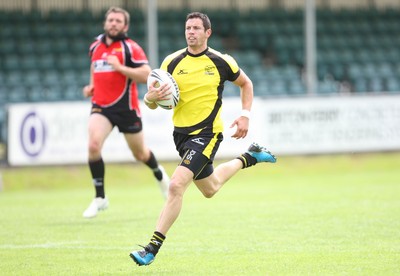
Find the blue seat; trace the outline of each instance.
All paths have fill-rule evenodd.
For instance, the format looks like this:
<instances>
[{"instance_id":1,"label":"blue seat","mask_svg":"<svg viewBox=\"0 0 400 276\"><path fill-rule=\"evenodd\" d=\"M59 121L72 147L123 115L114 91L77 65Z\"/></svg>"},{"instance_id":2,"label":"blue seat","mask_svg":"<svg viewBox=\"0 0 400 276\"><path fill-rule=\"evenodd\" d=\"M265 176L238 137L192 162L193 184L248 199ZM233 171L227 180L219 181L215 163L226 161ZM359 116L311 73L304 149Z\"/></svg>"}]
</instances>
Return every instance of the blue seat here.
<instances>
[{"instance_id":1,"label":"blue seat","mask_svg":"<svg viewBox=\"0 0 400 276\"><path fill-rule=\"evenodd\" d=\"M391 77L386 80L386 91L391 92L393 92L400 93L400 79L395 77Z\"/></svg>"},{"instance_id":2,"label":"blue seat","mask_svg":"<svg viewBox=\"0 0 400 276\"><path fill-rule=\"evenodd\" d=\"M45 71L42 75L42 84L48 87L59 86L60 82L60 76L57 71L53 70L47 70L49 71Z\"/></svg>"},{"instance_id":3,"label":"blue seat","mask_svg":"<svg viewBox=\"0 0 400 276\"><path fill-rule=\"evenodd\" d=\"M369 90L371 92L383 92L385 90L384 83L383 79L379 77L374 77L370 79Z\"/></svg>"},{"instance_id":4,"label":"blue seat","mask_svg":"<svg viewBox=\"0 0 400 276\"><path fill-rule=\"evenodd\" d=\"M253 82L254 88L254 95L264 97L281 96L286 93L285 89L281 86L282 82L279 81L277 85L275 81L265 78Z\"/></svg>"},{"instance_id":5,"label":"blue seat","mask_svg":"<svg viewBox=\"0 0 400 276\"><path fill-rule=\"evenodd\" d=\"M28 95L28 88L26 87L21 83L18 85L16 85L12 87L8 90L8 96L7 98L8 102L17 103L25 102L29 102Z\"/></svg>"},{"instance_id":6,"label":"blue seat","mask_svg":"<svg viewBox=\"0 0 400 276\"><path fill-rule=\"evenodd\" d=\"M34 69L28 71L26 71L24 75L24 83L29 86L36 85L41 83L41 75L39 71Z\"/></svg>"},{"instance_id":7,"label":"blue seat","mask_svg":"<svg viewBox=\"0 0 400 276\"><path fill-rule=\"evenodd\" d=\"M32 54L28 54L21 57L20 66L21 70L27 71L30 70L38 70L38 59L37 59L35 54L31 53Z\"/></svg>"},{"instance_id":8,"label":"blue seat","mask_svg":"<svg viewBox=\"0 0 400 276\"><path fill-rule=\"evenodd\" d=\"M29 87L28 98L30 102L40 102L45 101L45 92L47 88L42 85L41 83L32 85Z\"/></svg>"},{"instance_id":9,"label":"blue seat","mask_svg":"<svg viewBox=\"0 0 400 276\"><path fill-rule=\"evenodd\" d=\"M55 69L56 59L52 54L43 54L45 55L37 56L37 69L43 71L51 71Z\"/></svg>"},{"instance_id":10,"label":"blue seat","mask_svg":"<svg viewBox=\"0 0 400 276\"><path fill-rule=\"evenodd\" d=\"M369 89L368 84L368 80L369 79L360 77L356 79L355 79L353 83L354 91L354 92L361 93L370 92L368 91Z\"/></svg>"},{"instance_id":11,"label":"blue seat","mask_svg":"<svg viewBox=\"0 0 400 276\"><path fill-rule=\"evenodd\" d=\"M13 71L9 71L5 74L4 81L4 85L11 87L20 85L20 84L24 83L24 75L22 71L20 70L11 70Z\"/></svg>"},{"instance_id":12,"label":"blue seat","mask_svg":"<svg viewBox=\"0 0 400 276\"><path fill-rule=\"evenodd\" d=\"M73 84L69 84L71 85L64 85L63 87L62 96L64 100L69 100L74 101L79 100L83 100L84 98L82 94L82 89L80 86Z\"/></svg>"},{"instance_id":13,"label":"blue seat","mask_svg":"<svg viewBox=\"0 0 400 276\"><path fill-rule=\"evenodd\" d=\"M288 88L288 93L293 96L304 95L306 91L306 87L305 86L302 82L302 81L298 79L294 79L294 80L289 81L287 86Z\"/></svg>"},{"instance_id":14,"label":"blue seat","mask_svg":"<svg viewBox=\"0 0 400 276\"><path fill-rule=\"evenodd\" d=\"M319 94L330 94L339 92L339 88L337 83L336 81L332 79L326 78L318 83L317 90Z\"/></svg>"},{"instance_id":15,"label":"blue seat","mask_svg":"<svg viewBox=\"0 0 400 276\"><path fill-rule=\"evenodd\" d=\"M2 66L5 72L13 71L22 69L20 68L20 64L21 60L19 56L20 55L10 54L5 56L3 61L2 62Z\"/></svg>"},{"instance_id":16,"label":"blue seat","mask_svg":"<svg viewBox=\"0 0 400 276\"><path fill-rule=\"evenodd\" d=\"M239 96L239 88L237 86L230 82L225 82L224 89L224 97L235 97Z\"/></svg>"}]
</instances>

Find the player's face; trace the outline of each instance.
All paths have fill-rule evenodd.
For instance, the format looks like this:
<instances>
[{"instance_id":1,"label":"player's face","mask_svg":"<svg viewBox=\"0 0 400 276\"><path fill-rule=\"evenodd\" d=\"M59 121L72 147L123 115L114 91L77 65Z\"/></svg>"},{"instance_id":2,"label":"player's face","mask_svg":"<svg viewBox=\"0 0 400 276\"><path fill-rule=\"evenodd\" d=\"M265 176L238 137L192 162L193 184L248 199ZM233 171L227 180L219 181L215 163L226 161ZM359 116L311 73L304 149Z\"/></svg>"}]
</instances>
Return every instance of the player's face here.
<instances>
[{"instance_id":1,"label":"player's face","mask_svg":"<svg viewBox=\"0 0 400 276\"><path fill-rule=\"evenodd\" d=\"M211 33L210 29L206 31L200 18L193 18L188 20L187 19L185 26L185 35L188 47L192 49L205 49L207 46L207 40Z\"/></svg>"},{"instance_id":2,"label":"player's face","mask_svg":"<svg viewBox=\"0 0 400 276\"><path fill-rule=\"evenodd\" d=\"M125 18L123 14L121 13L110 13L107 17L104 24L104 28L105 32L108 37L113 38L117 37L127 32L128 28L128 27L125 23Z\"/></svg>"}]
</instances>

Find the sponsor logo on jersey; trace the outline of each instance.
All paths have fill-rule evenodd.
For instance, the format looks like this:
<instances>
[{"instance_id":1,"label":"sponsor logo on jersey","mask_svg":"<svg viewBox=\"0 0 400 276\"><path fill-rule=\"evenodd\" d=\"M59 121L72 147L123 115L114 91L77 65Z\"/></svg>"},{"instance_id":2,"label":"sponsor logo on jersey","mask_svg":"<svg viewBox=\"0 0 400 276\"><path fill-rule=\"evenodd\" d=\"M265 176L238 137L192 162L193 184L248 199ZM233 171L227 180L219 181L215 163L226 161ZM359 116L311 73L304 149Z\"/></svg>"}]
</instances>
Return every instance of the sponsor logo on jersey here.
<instances>
[{"instance_id":1,"label":"sponsor logo on jersey","mask_svg":"<svg viewBox=\"0 0 400 276\"><path fill-rule=\"evenodd\" d=\"M110 72L114 71L113 67L109 64L108 64L106 60L98 60L94 61L94 71L97 72Z\"/></svg>"},{"instance_id":2,"label":"sponsor logo on jersey","mask_svg":"<svg viewBox=\"0 0 400 276\"><path fill-rule=\"evenodd\" d=\"M202 138L195 138L191 140L192 142L202 145L204 145L204 141L203 143L204 139Z\"/></svg>"},{"instance_id":3,"label":"sponsor logo on jersey","mask_svg":"<svg viewBox=\"0 0 400 276\"><path fill-rule=\"evenodd\" d=\"M123 52L123 49L121 48L117 48L113 49L111 54L114 54L118 52Z\"/></svg>"},{"instance_id":4,"label":"sponsor logo on jersey","mask_svg":"<svg viewBox=\"0 0 400 276\"><path fill-rule=\"evenodd\" d=\"M181 75L188 74L187 70L185 69L180 69L178 73L177 74L177 75Z\"/></svg>"},{"instance_id":5,"label":"sponsor logo on jersey","mask_svg":"<svg viewBox=\"0 0 400 276\"><path fill-rule=\"evenodd\" d=\"M214 70L217 68L213 65L207 65L205 68L205 75L213 75L215 74Z\"/></svg>"},{"instance_id":6,"label":"sponsor logo on jersey","mask_svg":"<svg viewBox=\"0 0 400 276\"><path fill-rule=\"evenodd\" d=\"M191 150L186 156L184 161L183 162L188 165L190 164L192 159L193 159L193 157L196 153L196 151L195 150Z\"/></svg>"}]
</instances>

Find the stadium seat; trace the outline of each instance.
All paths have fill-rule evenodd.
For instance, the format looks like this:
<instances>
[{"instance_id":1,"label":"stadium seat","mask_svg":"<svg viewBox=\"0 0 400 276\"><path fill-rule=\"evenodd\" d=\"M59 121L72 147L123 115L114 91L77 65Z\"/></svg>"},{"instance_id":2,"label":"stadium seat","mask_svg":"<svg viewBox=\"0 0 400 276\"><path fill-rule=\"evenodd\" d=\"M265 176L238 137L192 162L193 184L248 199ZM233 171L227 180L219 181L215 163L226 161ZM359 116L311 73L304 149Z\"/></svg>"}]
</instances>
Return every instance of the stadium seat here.
<instances>
[{"instance_id":1,"label":"stadium seat","mask_svg":"<svg viewBox=\"0 0 400 276\"><path fill-rule=\"evenodd\" d=\"M48 70L42 73L42 84L49 87L58 86L59 86L60 81L60 77L58 72L55 70Z\"/></svg>"},{"instance_id":2,"label":"stadium seat","mask_svg":"<svg viewBox=\"0 0 400 276\"><path fill-rule=\"evenodd\" d=\"M268 86L266 82L265 84L259 83L261 84L256 83L254 87L254 95L258 97L268 97L272 95L272 94L269 84Z\"/></svg>"},{"instance_id":3,"label":"stadium seat","mask_svg":"<svg viewBox=\"0 0 400 276\"><path fill-rule=\"evenodd\" d=\"M373 77L370 79L369 90L371 92L381 92L385 91L384 82L384 80L382 78L378 77Z\"/></svg>"},{"instance_id":4,"label":"stadium seat","mask_svg":"<svg viewBox=\"0 0 400 276\"><path fill-rule=\"evenodd\" d=\"M39 71L34 68L34 69L26 71L25 70L24 79L24 84L31 86L36 85L41 83L41 75Z\"/></svg>"},{"instance_id":5,"label":"stadium seat","mask_svg":"<svg viewBox=\"0 0 400 276\"><path fill-rule=\"evenodd\" d=\"M52 42L52 45L51 52L47 54L54 54L62 56L62 55L67 54L71 51L71 46L70 44L71 38L63 37L62 38L58 38L57 40Z\"/></svg>"},{"instance_id":6,"label":"stadium seat","mask_svg":"<svg viewBox=\"0 0 400 276\"><path fill-rule=\"evenodd\" d=\"M0 87L0 104L3 104L7 102L7 95L9 87L5 86L7 85L1 84Z\"/></svg>"},{"instance_id":7,"label":"stadium seat","mask_svg":"<svg viewBox=\"0 0 400 276\"><path fill-rule=\"evenodd\" d=\"M328 78L326 78L318 83L318 85L317 90L319 94L330 94L339 92L339 88L337 82L332 79Z\"/></svg>"},{"instance_id":8,"label":"stadium seat","mask_svg":"<svg viewBox=\"0 0 400 276\"><path fill-rule=\"evenodd\" d=\"M361 93L370 92L368 91L369 89L368 84L368 80L369 79L360 77L356 79L355 79L353 83L354 87L354 92Z\"/></svg>"},{"instance_id":9,"label":"stadium seat","mask_svg":"<svg viewBox=\"0 0 400 276\"><path fill-rule=\"evenodd\" d=\"M295 96L304 95L306 91L306 87L305 86L300 79L296 79L289 81L287 86L288 88L288 94L292 96Z\"/></svg>"},{"instance_id":10,"label":"stadium seat","mask_svg":"<svg viewBox=\"0 0 400 276\"><path fill-rule=\"evenodd\" d=\"M391 77L386 80L386 91L391 92L400 93L400 80L398 78L394 77Z\"/></svg>"},{"instance_id":11,"label":"stadium seat","mask_svg":"<svg viewBox=\"0 0 400 276\"><path fill-rule=\"evenodd\" d=\"M52 52L53 48L53 41L49 39L37 39L36 41L35 39L35 44L36 54L39 55L44 55Z\"/></svg>"},{"instance_id":12,"label":"stadium seat","mask_svg":"<svg viewBox=\"0 0 400 276\"><path fill-rule=\"evenodd\" d=\"M15 51L19 54L27 56L28 55L34 55L35 53L35 41L29 38L26 38L18 40L18 42L15 48L12 50Z\"/></svg>"},{"instance_id":13,"label":"stadium seat","mask_svg":"<svg viewBox=\"0 0 400 276\"><path fill-rule=\"evenodd\" d=\"M38 62L36 56L33 54L28 54L21 57L20 65L20 69L25 71L32 70L36 70L38 69L37 64Z\"/></svg>"},{"instance_id":14,"label":"stadium seat","mask_svg":"<svg viewBox=\"0 0 400 276\"><path fill-rule=\"evenodd\" d=\"M13 103L17 103L28 102L28 89L21 83L20 85L16 85L12 87L8 90L8 94L7 101Z\"/></svg>"},{"instance_id":15,"label":"stadium seat","mask_svg":"<svg viewBox=\"0 0 400 276\"><path fill-rule=\"evenodd\" d=\"M7 38L3 37L0 35L1 42L0 53L1 60L2 60L11 53L13 53L17 46L17 41ZM1 31L2 27L1 29L0 27L0 33Z\"/></svg>"},{"instance_id":16,"label":"stadium seat","mask_svg":"<svg viewBox=\"0 0 400 276\"><path fill-rule=\"evenodd\" d=\"M283 96L288 94L288 89L286 86L285 81L281 80L277 80L273 81L273 80L269 82L269 85L270 95L275 96Z\"/></svg>"},{"instance_id":17,"label":"stadium seat","mask_svg":"<svg viewBox=\"0 0 400 276\"><path fill-rule=\"evenodd\" d=\"M41 84L40 83L33 85L29 86L28 97L29 101L32 102L38 102L45 101L44 91L47 89Z\"/></svg>"},{"instance_id":18,"label":"stadium seat","mask_svg":"<svg viewBox=\"0 0 400 276\"><path fill-rule=\"evenodd\" d=\"M224 86L224 97L237 97L239 94L239 88L237 86L230 82L226 82Z\"/></svg>"},{"instance_id":19,"label":"stadium seat","mask_svg":"<svg viewBox=\"0 0 400 276\"><path fill-rule=\"evenodd\" d=\"M20 70L9 70L4 76L4 85L9 86L7 87L12 87L20 85L22 83L24 83L24 73Z\"/></svg>"},{"instance_id":20,"label":"stadium seat","mask_svg":"<svg viewBox=\"0 0 400 276\"><path fill-rule=\"evenodd\" d=\"M9 54L5 56L3 62L3 67L5 72L20 70L20 59L19 55L13 54Z\"/></svg>"},{"instance_id":21,"label":"stadium seat","mask_svg":"<svg viewBox=\"0 0 400 276\"><path fill-rule=\"evenodd\" d=\"M78 72L71 67L67 68L67 67L64 69L59 71L60 77L59 79L60 83L67 86L72 84L76 83L79 78L78 74L79 74Z\"/></svg>"},{"instance_id":22,"label":"stadium seat","mask_svg":"<svg viewBox=\"0 0 400 276\"><path fill-rule=\"evenodd\" d=\"M89 48L91 43L94 41L94 36L93 39L88 39L84 40L74 39L70 40L69 46L70 46L69 50L68 52L72 54L77 54L85 56L88 59Z\"/></svg>"},{"instance_id":23,"label":"stadium seat","mask_svg":"<svg viewBox=\"0 0 400 276\"><path fill-rule=\"evenodd\" d=\"M75 69L75 62L76 56L69 53L70 52L66 52L62 54L60 54L56 57L57 63L56 61L55 67L60 71L70 70ZM62 77L62 76L63 75L59 76Z\"/></svg>"},{"instance_id":24,"label":"stadium seat","mask_svg":"<svg viewBox=\"0 0 400 276\"><path fill-rule=\"evenodd\" d=\"M40 56L37 56L37 69L43 71L47 71L54 70L55 68L56 63L56 59L51 52L48 54L44 54Z\"/></svg>"},{"instance_id":25,"label":"stadium seat","mask_svg":"<svg viewBox=\"0 0 400 276\"><path fill-rule=\"evenodd\" d=\"M65 100L74 101L79 100L83 100L84 98L82 94L82 88L79 86L75 84L71 84L67 85L64 85L63 87L62 94L62 98Z\"/></svg>"},{"instance_id":26,"label":"stadium seat","mask_svg":"<svg viewBox=\"0 0 400 276\"><path fill-rule=\"evenodd\" d=\"M42 100L47 101L60 101L64 100L64 95L63 97L64 89L65 89L64 86L58 85L54 86L56 85L51 86L49 85L45 85L43 91L43 96Z\"/></svg>"},{"instance_id":27,"label":"stadium seat","mask_svg":"<svg viewBox=\"0 0 400 276\"><path fill-rule=\"evenodd\" d=\"M354 63L355 64L350 64L347 69L348 73L347 73L350 80L356 80L356 79L364 77L363 69L363 65L362 64Z\"/></svg>"}]
</instances>

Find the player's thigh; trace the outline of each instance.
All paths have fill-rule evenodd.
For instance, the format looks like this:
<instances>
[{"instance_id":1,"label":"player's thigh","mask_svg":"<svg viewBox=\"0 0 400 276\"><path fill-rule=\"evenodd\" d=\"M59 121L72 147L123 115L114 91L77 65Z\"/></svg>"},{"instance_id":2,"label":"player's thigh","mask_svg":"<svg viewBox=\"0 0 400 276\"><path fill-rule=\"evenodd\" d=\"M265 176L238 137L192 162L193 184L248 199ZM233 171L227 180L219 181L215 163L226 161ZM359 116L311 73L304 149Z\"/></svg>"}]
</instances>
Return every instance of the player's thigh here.
<instances>
[{"instance_id":1,"label":"player's thigh","mask_svg":"<svg viewBox=\"0 0 400 276\"><path fill-rule=\"evenodd\" d=\"M214 173L212 173L212 174L204 178L198 180L194 180L194 182L197 187L204 195L212 193L215 191L215 187L218 183L218 179L216 177Z\"/></svg>"},{"instance_id":2,"label":"player's thigh","mask_svg":"<svg viewBox=\"0 0 400 276\"><path fill-rule=\"evenodd\" d=\"M192 181L193 177L193 172L186 167L181 166L177 166L174 172L171 177L170 182L170 188L174 194L183 194Z\"/></svg>"},{"instance_id":3,"label":"player's thigh","mask_svg":"<svg viewBox=\"0 0 400 276\"><path fill-rule=\"evenodd\" d=\"M102 115L97 113L90 114L88 126L89 136L89 141L92 142L97 142L95 143L103 144L105 140L111 132L113 127L111 123L106 117Z\"/></svg>"}]
</instances>

